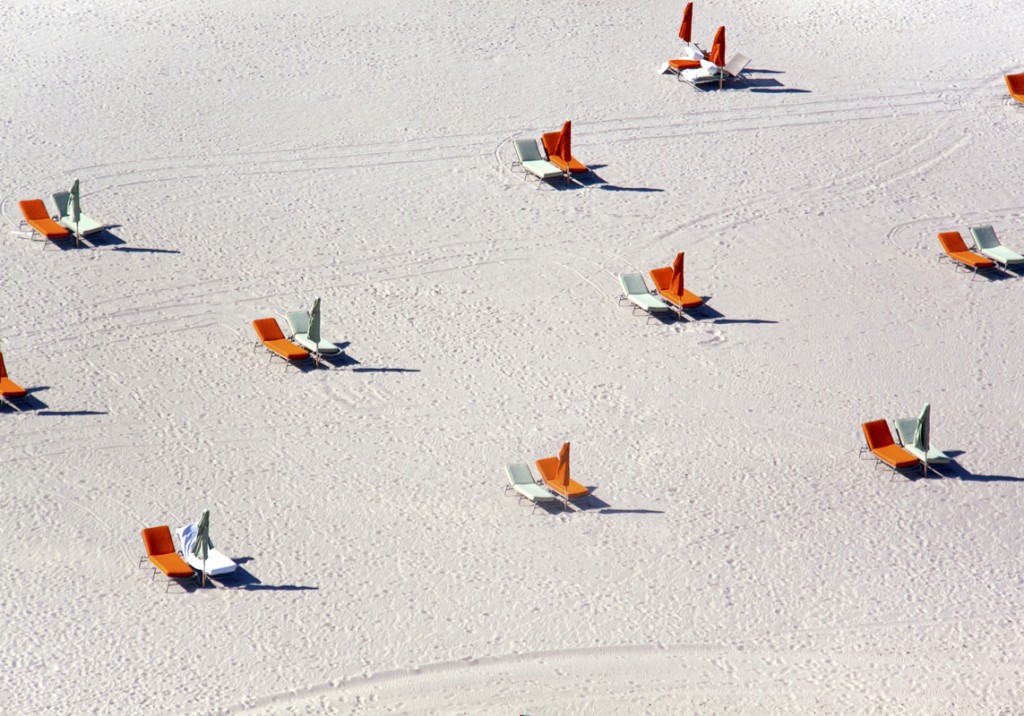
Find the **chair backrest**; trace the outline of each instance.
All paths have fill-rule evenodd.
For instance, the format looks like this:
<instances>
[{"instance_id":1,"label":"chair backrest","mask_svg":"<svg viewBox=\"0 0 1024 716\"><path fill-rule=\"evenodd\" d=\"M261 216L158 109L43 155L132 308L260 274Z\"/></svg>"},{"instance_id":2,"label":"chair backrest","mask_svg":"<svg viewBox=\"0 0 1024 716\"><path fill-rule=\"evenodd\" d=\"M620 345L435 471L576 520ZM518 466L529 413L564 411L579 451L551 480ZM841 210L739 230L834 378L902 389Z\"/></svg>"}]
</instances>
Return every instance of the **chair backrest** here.
<instances>
[{"instance_id":1,"label":"chair backrest","mask_svg":"<svg viewBox=\"0 0 1024 716\"><path fill-rule=\"evenodd\" d=\"M7 378L8 376L6 371L2 352L0 354L0 378Z\"/></svg>"},{"instance_id":2,"label":"chair backrest","mask_svg":"<svg viewBox=\"0 0 1024 716\"><path fill-rule=\"evenodd\" d=\"M638 273L631 273L629 274L623 274L619 276L620 283L626 295L648 295L650 292L642 275Z\"/></svg>"},{"instance_id":3,"label":"chair backrest","mask_svg":"<svg viewBox=\"0 0 1024 716\"><path fill-rule=\"evenodd\" d=\"M164 525L156 527L142 529L142 536L147 551L147 555L152 556L176 553L170 531L169 526Z\"/></svg>"},{"instance_id":4,"label":"chair backrest","mask_svg":"<svg viewBox=\"0 0 1024 716\"><path fill-rule=\"evenodd\" d=\"M309 327L310 317L308 312L299 310L289 312L286 316L286 320L293 334L307 334Z\"/></svg>"},{"instance_id":5,"label":"chair backrest","mask_svg":"<svg viewBox=\"0 0 1024 716\"><path fill-rule=\"evenodd\" d=\"M514 142L514 147L520 162L535 161L543 160L545 158L542 155L535 139L516 139Z\"/></svg>"},{"instance_id":6,"label":"chair backrest","mask_svg":"<svg viewBox=\"0 0 1024 716\"><path fill-rule=\"evenodd\" d=\"M523 463L505 465L510 484L519 485L536 484L528 465Z\"/></svg>"},{"instance_id":7,"label":"chair backrest","mask_svg":"<svg viewBox=\"0 0 1024 716\"><path fill-rule=\"evenodd\" d=\"M1024 74L1016 74L1012 75L1006 75L1005 80L1011 95L1024 95Z\"/></svg>"},{"instance_id":8,"label":"chair backrest","mask_svg":"<svg viewBox=\"0 0 1024 716\"><path fill-rule=\"evenodd\" d=\"M19 207L25 219L30 220L49 219L49 215L43 202L42 199L32 199L19 201Z\"/></svg>"},{"instance_id":9,"label":"chair backrest","mask_svg":"<svg viewBox=\"0 0 1024 716\"><path fill-rule=\"evenodd\" d=\"M861 424L869 448L873 449L880 448L895 444L893 437L886 421L884 420L876 420Z\"/></svg>"},{"instance_id":10,"label":"chair backrest","mask_svg":"<svg viewBox=\"0 0 1024 716\"><path fill-rule=\"evenodd\" d=\"M284 339L284 336L276 319L272 317L267 318L257 319L252 322L255 331L259 339L264 343L270 341Z\"/></svg>"},{"instance_id":11,"label":"chair backrest","mask_svg":"<svg viewBox=\"0 0 1024 716\"><path fill-rule=\"evenodd\" d=\"M661 267L650 270L649 274L658 290L667 290L670 286L672 274L672 267Z\"/></svg>"},{"instance_id":12,"label":"chair backrest","mask_svg":"<svg viewBox=\"0 0 1024 716\"><path fill-rule=\"evenodd\" d=\"M938 234L940 242L947 254L969 251L960 232L943 232Z\"/></svg>"},{"instance_id":13,"label":"chair backrest","mask_svg":"<svg viewBox=\"0 0 1024 716\"><path fill-rule=\"evenodd\" d=\"M917 418L894 419L897 436L900 442L904 445L911 444L913 441L918 422Z\"/></svg>"},{"instance_id":14,"label":"chair backrest","mask_svg":"<svg viewBox=\"0 0 1024 716\"><path fill-rule=\"evenodd\" d=\"M970 230L975 242L980 249L991 249L999 247L1001 245L992 226L988 226L972 227Z\"/></svg>"},{"instance_id":15,"label":"chair backrest","mask_svg":"<svg viewBox=\"0 0 1024 716\"><path fill-rule=\"evenodd\" d=\"M723 71L730 76L735 77L739 75L746 67L750 63L750 59L741 54L737 54L723 67Z\"/></svg>"},{"instance_id":16,"label":"chair backrest","mask_svg":"<svg viewBox=\"0 0 1024 716\"><path fill-rule=\"evenodd\" d=\"M63 191L53 193L52 198L54 203L56 215L62 218L68 216L68 205L71 192Z\"/></svg>"},{"instance_id":17,"label":"chair backrest","mask_svg":"<svg viewBox=\"0 0 1024 716\"><path fill-rule=\"evenodd\" d=\"M549 157L556 153L556 145L561 135L561 131L543 133L541 139L544 150Z\"/></svg>"}]
</instances>

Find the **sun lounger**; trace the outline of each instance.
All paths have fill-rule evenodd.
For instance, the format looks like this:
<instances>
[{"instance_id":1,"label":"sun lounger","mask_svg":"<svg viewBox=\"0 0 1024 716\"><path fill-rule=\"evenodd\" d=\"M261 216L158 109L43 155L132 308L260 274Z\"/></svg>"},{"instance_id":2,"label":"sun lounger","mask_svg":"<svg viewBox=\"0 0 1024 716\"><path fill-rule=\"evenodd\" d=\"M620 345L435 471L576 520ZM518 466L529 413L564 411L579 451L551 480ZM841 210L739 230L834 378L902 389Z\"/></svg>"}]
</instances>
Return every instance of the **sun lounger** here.
<instances>
[{"instance_id":1,"label":"sun lounger","mask_svg":"<svg viewBox=\"0 0 1024 716\"><path fill-rule=\"evenodd\" d=\"M671 309L662 301L652 295L642 275L638 273L620 274L619 279L623 292L620 301L625 300L631 303L634 311L640 309L649 315L659 313L668 313Z\"/></svg>"},{"instance_id":2,"label":"sun lounger","mask_svg":"<svg viewBox=\"0 0 1024 716\"><path fill-rule=\"evenodd\" d=\"M520 498L529 500L536 506L540 503L556 501L556 497L547 489L536 482L528 465L521 463L505 465L505 468L509 484L505 488L506 493L509 489L515 490Z\"/></svg>"},{"instance_id":3,"label":"sun lounger","mask_svg":"<svg viewBox=\"0 0 1024 716\"><path fill-rule=\"evenodd\" d=\"M56 210L57 221L71 232L76 232L80 235L87 235L99 232L104 229L104 225L84 214L80 214L80 218L77 225L69 218L68 205L70 196L70 192L65 191L57 192L52 195L53 202Z\"/></svg>"},{"instance_id":4,"label":"sun lounger","mask_svg":"<svg viewBox=\"0 0 1024 716\"><path fill-rule=\"evenodd\" d=\"M252 324L258 338L254 348L262 343L270 351L289 363L309 359L309 353L285 338L275 318L270 317L254 320ZM274 355L270 355L273 361Z\"/></svg>"},{"instance_id":5,"label":"sun lounger","mask_svg":"<svg viewBox=\"0 0 1024 716\"><path fill-rule=\"evenodd\" d=\"M518 158L518 162L525 171L542 181L554 178L560 178L566 176L564 171L545 159L541 153L536 141L532 139L515 139L513 143Z\"/></svg>"},{"instance_id":6,"label":"sun lounger","mask_svg":"<svg viewBox=\"0 0 1024 716\"><path fill-rule=\"evenodd\" d=\"M42 199L19 200L19 206L24 218L22 223L27 224L34 232L39 234L44 239L54 240L69 237L70 233L67 229L53 221L48 214Z\"/></svg>"},{"instance_id":7,"label":"sun lounger","mask_svg":"<svg viewBox=\"0 0 1024 716\"><path fill-rule=\"evenodd\" d=\"M317 343L308 338L310 318L308 311L291 311L286 316L286 320L292 333L290 339L311 353L317 353L321 356L331 356L340 354L343 350L335 344L322 339Z\"/></svg>"},{"instance_id":8,"label":"sun lounger","mask_svg":"<svg viewBox=\"0 0 1024 716\"><path fill-rule=\"evenodd\" d=\"M23 398L27 395L27 391L9 378L7 374L2 353L0 353L0 397L6 400L11 399Z\"/></svg>"},{"instance_id":9,"label":"sun lounger","mask_svg":"<svg viewBox=\"0 0 1024 716\"><path fill-rule=\"evenodd\" d=\"M195 570L199 572L204 571L204 561L192 552L195 543L197 528L197 523L192 523L176 530L182 549L182 554L186 562ZM232 560L211 545L205 561L205 572L207 576L215 577L233 573L237 568L237 564Z\"/></svg>"},{"instance_id":10,"label":"sun lounger","mask_svg":"<svg viewBox=\"0 0 1024 716\"><path fill-rule=\"evenodd\" d=\"M980 269L994 268L996 264L992 260L969 250L959 232L939 232L938 237L945 253L939 256L940 261L945 258L952 260L957 271L964 267L976 275Z\"/></svg>"},{"instance_id":11,"label":"sun lounger","mask_svg":"<svg viewBox=\"0 0 1024 716\"><path fill-rule=\"evenodd\" d=\"M683 288L683 294L679 295L670 288L673 271L672 267L653 268L649 273L657 291L668 302L680 309L693 309L701 307L704 303L703 299L687 289Z\"/></svg>"},{"instance_id":12,"label":"sun lounger","mask_svg":"<svg viewBox=\"0 0 1024 716\"><path fill-rule=\"evenodd\" d=\"M970 231L977 247L985 257L1006 268L1011 265L1024 265L1024 256L1001 244L992 226L971 227Z\"/></svg>"},{"instance_id":13,"label":"sun lounger","mask_svg":"<svg viewBox=\"0 0 1024 716\"><path fill-rule=\"evenodd\" d=\"M1010 97L1019 103L1024 104L1024 74L1005 75L1005 80L1009 91Z\"/></svg>"},{"instance_id":14,"label":"sun lounger","mask_svg":"<svg viewBox=\"0 0 1024 716\"><path fill-rule=\"evenodd\" d=\"M901 446L909 453L920 461L924 461L926 456L923 451L914 446L914 438L918 423L918 418L907 418L894 420L897 437ZM949 456L930 445L927 454L927 461L929 465L942 465L950 462Z\"/></svg>"},{"instance_id":15,"label":"sun lounger","mask_svg":"<svg viewBox=\"0 0 1024 716\"><path fill-rule=\"evenodd\" d=\"M540 459L535 462L542 479L549 490L567 502L571 500L589 496L590 490L569 477L569 443L564 443L558 456Z\"/></svg>"},{"instance_id":16,"label":"sun lounger","mask_svg":"<svg viewBox=\"0 0 1024 716\"><path fill-rule=\"evenodd\" d=\"M869 451L876 459L895 470L911 467L918 464L918 459L902 447L898 446L893 439L888 423L884 419L862 423L862 428L868 447L861 452Z\"/></svg>"},{"instance_id":17,"label":"sun lounger","mask_svg":"<svg viewBox=\"0 0 1024 716\"><path fill-rule=\"evenodd\" d=\"M700 61L700 68L683 70L679 74L680 79L696 87L714 83L718 83L721 89L724 83L742 79L741 75L749 63L750 59L741 54L736 54L728 63L720 67L709 61Z\"/></svg>"},{"instance_id":18,"label":"sun lounger","mask_svg":"<svg viewBox=\"0 0 1024 716\"><path fill-rule=\"evenodd\" d=\"M575 174L589 172L588 168L572 156L567 164L563 159L557 155L556 147L563 131L556 131L542 134L541 141L544 149L548 156L548 161L558 167L564 172Z\"/></svg>"},{"instance_id":19,"label":"sun lounger","mask_svg":"<svg viewBox=\"0 0 1024 716\"><path fill-rule=\"evenodd\" d=\"M140 566L146 558L154 567L154 578L157 570L169 578L168 586L176 580L192 579L196 576L191 567L179 556L175 550L169 527L165 525L142 529L142 536L147 554L140 559Z\"/></svg>"}]
</instances>

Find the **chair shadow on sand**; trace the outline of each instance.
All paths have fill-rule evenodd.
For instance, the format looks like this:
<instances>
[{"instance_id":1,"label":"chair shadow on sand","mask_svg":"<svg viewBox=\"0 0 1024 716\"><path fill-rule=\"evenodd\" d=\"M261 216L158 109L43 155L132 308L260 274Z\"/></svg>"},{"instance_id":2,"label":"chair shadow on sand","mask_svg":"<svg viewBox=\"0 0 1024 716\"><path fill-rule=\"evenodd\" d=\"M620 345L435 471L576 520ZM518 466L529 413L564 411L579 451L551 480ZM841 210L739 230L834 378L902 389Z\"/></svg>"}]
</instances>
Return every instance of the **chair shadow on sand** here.
<instances>
[{"instance_id":1,"label":"chair shadow on sand","mask_svg":"<svg viewBox=\"0 0 1024 716\"><path fill-rule=\"evenodd\" d=\"M562 179L555 179L547 182L548 186L557 191L571 191L593 187L606 191L621 192L652 193L661 193L664 189L648 187L627 187L610 184L598 174L597 170L608 165L589 165L587 173L573 175L568 182Z\"/></svg>"},{"instance_id":2,"label":"chair shadow on sand","mask_svg":"<svg viewBox=\"0 0 1024 716\"><path fill-rule=\"evenodd\" d=\"M997 475L973 474L957 462L955 458L963 454L963 450L944 450L945 454L951 458L950 462L942 465L929 465L927 476L922 476L920 464L915 468L908 468L904 474L911 483L923 479L958 479L965 482L1019 482L1024 483L1024 477Z\"/></svg>"},{"instance_id":3,"label":"chair shadow on sand","mask_svg":"<svg viewBox=\"0 0 1024 716\"><path fill-rule=\"evenodd\" d=\"M594 512L605 515L630 514L664 514L664 511L647 509L632 509L614 508L594 494L597 488L596 486L586 486L590 493L585 497L573 500L567 504L560 499L550 502L542 502L536 503L537 508L543 510L549 514L554 515L562 514L566 512Z\"/></svg>"},{"instance_id":4,"label":"chair shadow on sand","mask_svg":"<svg viewBox=\"0 0 1024 716\"><path fill-rule=\"evenodd\" d=\"M207 587L220 588L234 590L257 591L261 590L274 591L314 591L319 590L319 586L299 585L290 584L274 585L264 584L260 579L244 568L243 564L253 561L253 557L241 557L232 559L238 566L232 573L215 578L207 577ZM188 591L194 591L202 588L200 578L187 585L182 586L191 587Z\"/></svg>"}]
</instances>

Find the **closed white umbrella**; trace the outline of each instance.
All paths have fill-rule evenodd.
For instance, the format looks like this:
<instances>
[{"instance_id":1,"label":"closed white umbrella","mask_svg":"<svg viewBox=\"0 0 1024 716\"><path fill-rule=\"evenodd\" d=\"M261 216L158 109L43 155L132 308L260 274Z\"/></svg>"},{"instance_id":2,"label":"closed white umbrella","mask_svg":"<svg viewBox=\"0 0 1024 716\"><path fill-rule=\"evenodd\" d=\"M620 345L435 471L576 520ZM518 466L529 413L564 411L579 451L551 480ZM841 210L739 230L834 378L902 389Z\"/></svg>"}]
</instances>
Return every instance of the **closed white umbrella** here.
<instances>
[{"instance_id":1,"label":"closed white umbrella","mask_svg":"<svg viewBox=\"0 0 1024 716\"><path fill-rule=\"evenodd\" d=\"M209 550L212 546L209 535L209 525L210 513L207 509L203 514L197 526L195 542L192 547L192 554L203 560L202 586L205 586L206 576L206 561L209 554Z\"/></svg>"},{"instance_id":2,"label":"closed white umbrella","mask_svg":"<svg viewBox=\"0 0 1024 716\"><path fill-rule=\"evenodd\" d=\"M930 404L926 403L920 413L915 431L913 443L915 448L923 453L924 457L923 462L923 475L926 476L928 467L928 452L930 448Z\"/></svg>"},{"instance_id":3,"label":"closed white umbrella","mask_svg":"<svg viewBox=\"0 0 1024 716\"><path fill-rule=\"evenodd\" d=\"M76 178L69 193L68 204L66 213L70 221L75 224L76 247L80 242L79 223L81 218L80 195L80 189L79 180Z\"/></svg>"}]
</instances>

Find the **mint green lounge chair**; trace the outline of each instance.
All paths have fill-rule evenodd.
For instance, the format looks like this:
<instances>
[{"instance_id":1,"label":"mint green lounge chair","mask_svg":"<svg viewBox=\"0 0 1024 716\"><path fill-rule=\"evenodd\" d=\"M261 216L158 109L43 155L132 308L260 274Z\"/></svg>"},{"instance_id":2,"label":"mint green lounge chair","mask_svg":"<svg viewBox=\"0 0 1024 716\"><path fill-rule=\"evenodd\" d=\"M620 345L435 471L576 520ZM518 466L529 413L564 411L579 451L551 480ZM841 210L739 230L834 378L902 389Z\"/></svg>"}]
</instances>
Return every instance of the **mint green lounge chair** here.
<instances>
[{"instance_id":1,"label":"mint green lounge chair","mask_svg":"<svg viewBox=\"0 0 1024 716\"><path fill-rule=\"evenodd\" d=\"M567 175L560 168L545 159L541 153L536 140L532 139L517 139L513 141L519 163L525 171L542 181L555 178L565 177Z\"/></svg>"},{"instance_id":2,"label":"mint green lounge chair","mask_svg":"<svg viewBox=\"0 0 1024 716\"><path fill-rule=\"evenodd\" d=\"M509 489L515 490L520 498L530 500L536 507L540 503L554 502L556 498L550 491L536 482L528 465L523 463L509 464L505 466L509 484L505 488L506 493Z\"/></svg>"},{"instance_id":3,"label":"mint green lounge chair","mask_svg":"<svg viewBox=\"0 0 1024 716\"><path fill-rule=\"evenodd\" d=\"M907 418L894 420L898 440L904 449L923 463L926 457L923 451L914 446L914 438L918 423L918 418ZM944 465L950 462L949 456L930 445L927 454L927 465Z\"/></svg>"},{"instance_id":4,"label":"mint green lounge chair","mask_svg":"<svg viewBox=\"0 0 1024 716\"><path fill-rule=\"evenodd\" d=\"M620 284L623 290L623 295L619 297L620 306L623 300L632 304L633 311L640 309L649 315L663 313L668 314L671 310L669 306L651 293L641 273L619 274Z\"/></svg>"},{"instance_id":5,"label":"mint green lounge chair","mask_svg":"<svg viewBox=\"0 0 1024 716\"><path fill-rule=\"evenodd\" d=\"M1024 265L1024 256L1001 244L992 226L971 227L970 231L977 247L984 256L1006 268L1010 265Z\"/></svg>"},{"instance_id":6,"label":"mint green lounge chair","mask_svg":"<svg viewBox=\"0 0 1024 716\"><path fill-rule=\"evenodd\" d=\"M292 334L290 340L313 354L321 356L332 356L340 354L342 350L339 346L325 340L314 341L309 338L310 314L305 311L291 311L285 317Z\"/></svg>"},{"instance_id":7,"label":"mint green lounge chair","mask_svg":"<svg viewBox=\"0 0 1024 716\"><path fill-rule=\"evenodd\" d=\"M52 195L53 202L56 209L57 222L74 233L76 230L76 225L69 217L68 205L70 196L70 192L65 191L57 192ZM101 223L84 214L80 214L80 219L77 226L77 231L79 235L87 235L99 232L104 229L104 224Z\"/></svg>"}]
</instances>

